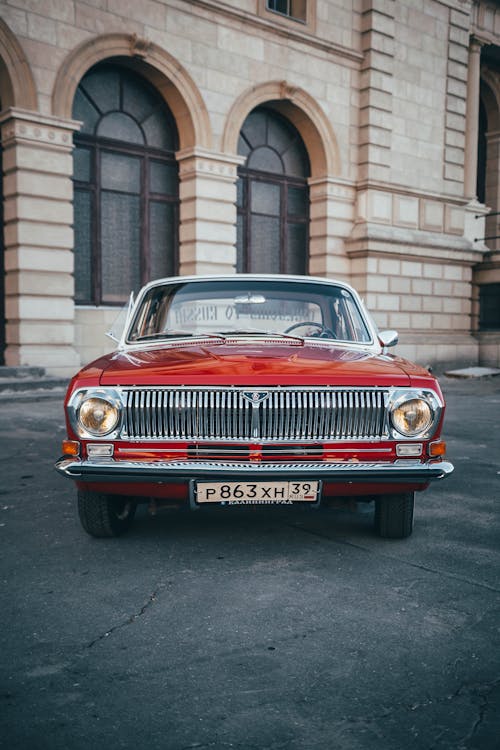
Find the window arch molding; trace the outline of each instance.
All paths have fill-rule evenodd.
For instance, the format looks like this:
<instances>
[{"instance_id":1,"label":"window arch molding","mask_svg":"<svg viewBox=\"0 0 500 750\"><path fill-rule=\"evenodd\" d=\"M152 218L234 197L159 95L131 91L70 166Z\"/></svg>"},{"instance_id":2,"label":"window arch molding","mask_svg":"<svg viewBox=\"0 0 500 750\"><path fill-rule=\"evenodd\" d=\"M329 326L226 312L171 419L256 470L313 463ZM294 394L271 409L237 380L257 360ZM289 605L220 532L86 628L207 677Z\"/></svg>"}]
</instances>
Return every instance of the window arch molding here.
<instances>
[{"instance_id":1,"label":"window arch molding","mask_svg":"<svg viewBox=\"0 0 500 750\"><path fill-rule=\"evenodd\" d=\"M171 111L179 129L179 148L184 149L197 146L212 148L212 133L207 109L198 88L191 77L179 62L160 47L146 39L140 39L135 35L115 33L103 35L85 42L78 46L65 59L60 67L55 80L52 96L53 115L65 118L71 118L73 100L78 84L88 70L98 63L106 61L115 61L128 66L147 79L158 90Z\"/></svg>"},{"instance_id":2,"label":"window arch molding","mask_svg":"<svg viewBox=\"0 0 500 750\"><path fill-rule=\"evenodd\" d=\"M288 119L299 133L308 151L311 167L311 178L315 179L330 176L339 176L341 172L340 154L335 133L324 111L308 93L283 81L276 81L253 87L242 94L234 103L228 115L222 139L222 151L226 153L237 153L238 137L244 122L250 112L261 104L274 109Z\"/></svg>"},{"instance_id":3,"label":"window arch molding","mask_svg":"<svg viewBox=\"0 0 500 750\"><path fill-rule=\"evenodd\" d=\"M6 23L0 17L0 96L3 109L13 106L31 110L37 110L38 106L37 92L31 70L25 54L20 44Z\"/></svg>"}]
</instances>

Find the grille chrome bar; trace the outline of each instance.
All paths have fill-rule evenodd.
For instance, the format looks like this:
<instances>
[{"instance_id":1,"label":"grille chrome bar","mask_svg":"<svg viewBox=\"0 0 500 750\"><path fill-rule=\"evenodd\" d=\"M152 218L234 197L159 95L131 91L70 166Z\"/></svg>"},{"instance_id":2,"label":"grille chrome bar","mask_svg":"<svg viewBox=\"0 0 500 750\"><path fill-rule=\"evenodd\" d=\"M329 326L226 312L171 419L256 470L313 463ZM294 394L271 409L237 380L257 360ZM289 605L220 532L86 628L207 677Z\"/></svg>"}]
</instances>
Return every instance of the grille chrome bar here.
<instances>
[{"instance_id":1,"label":"grille chrome bar","mask_svg":"<svg viewBox=\"0 0 500 750\"><path fill-rule=\"evenodd\" d=\"M124 415L121 433L122 439L205 440L273 442L277 440L295 442L307 440L319 441L365 439L374 440L387 438L389 433L386 407L389 399L389 391L381 389L325 388L266 388L267 398L257 403L251 402L252 388L195 388L183 387L170 389L162 388L123 388Z\"/></svg>"}]
</instances>

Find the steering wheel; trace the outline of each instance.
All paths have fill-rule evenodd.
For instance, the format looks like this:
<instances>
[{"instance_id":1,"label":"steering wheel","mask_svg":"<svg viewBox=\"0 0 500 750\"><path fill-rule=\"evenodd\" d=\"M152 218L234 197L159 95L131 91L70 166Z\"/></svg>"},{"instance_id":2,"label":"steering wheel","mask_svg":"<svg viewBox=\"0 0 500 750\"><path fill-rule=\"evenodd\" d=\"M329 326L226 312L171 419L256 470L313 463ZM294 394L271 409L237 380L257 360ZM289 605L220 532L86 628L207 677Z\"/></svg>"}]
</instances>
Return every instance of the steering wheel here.
<instances>
[{"instance_id":1,"label":"steering wheel","mask_svg":"<svg viewBox=\"0 0 500 750\"><path fill-rule=\"evenodd\" d=\"M318 333L313 334L315 337L326 338L331 338L335 339L337 338L333 330L327 327L320 323L313 321L302 321L291 325L286 330L285 328L284 334L290 333L296 329L305 326L311 326L318 329Z\"/></svg>"}]
</instances>

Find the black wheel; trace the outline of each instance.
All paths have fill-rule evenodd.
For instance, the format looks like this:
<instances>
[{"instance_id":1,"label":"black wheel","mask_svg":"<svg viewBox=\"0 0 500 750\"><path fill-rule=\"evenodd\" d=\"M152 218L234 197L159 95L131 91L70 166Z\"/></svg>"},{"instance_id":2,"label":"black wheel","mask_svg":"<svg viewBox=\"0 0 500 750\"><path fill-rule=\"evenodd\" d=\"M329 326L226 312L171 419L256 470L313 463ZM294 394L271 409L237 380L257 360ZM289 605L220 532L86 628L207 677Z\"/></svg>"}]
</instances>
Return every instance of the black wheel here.
<instances>
[{"instance_id":1,"label":"black wheel","mask_svg":"<svg viewBox=\"0 0 500 750\"><path fill-rule=\"evenodd\" d=\"M133 521L136 509L136 503L130 498L78 490L78 510L81 523L85 531L95 537L117 537L127 531Z\"/></svg>"},{"instance_id":2,"label":"black wheel","mask_svg":"<svg viewBox=\"0 0 500 750\"><path fill-rule=\"evenodd\" d=\"M409 492L392 495L387 495L376 498L375 505L375 529L379 536L384 538L399 539L405 538L411 535L413 527L414 499L414 492Z\"/></svg>"}]
</instances>

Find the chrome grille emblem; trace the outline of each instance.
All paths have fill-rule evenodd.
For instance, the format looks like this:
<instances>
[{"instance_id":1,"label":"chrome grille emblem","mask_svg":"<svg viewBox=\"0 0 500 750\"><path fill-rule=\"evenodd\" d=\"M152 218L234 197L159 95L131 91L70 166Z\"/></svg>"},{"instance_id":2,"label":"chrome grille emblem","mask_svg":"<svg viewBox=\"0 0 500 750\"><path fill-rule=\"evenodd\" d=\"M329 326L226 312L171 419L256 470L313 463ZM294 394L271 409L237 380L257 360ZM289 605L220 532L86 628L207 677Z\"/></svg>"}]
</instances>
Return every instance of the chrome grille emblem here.
<instances>
[{"instance_id":1,"label":"chrome grille emblem","mask_svg":"<svg viewBox=\"0 0 500 750\"><path fill-rule=\"evenodd\" d=\"M242 397L248 401L254 406L258 406L269 397L269 392L263 392L253 391L251 392L242 392Z\"/></svg>"}]
</instances>

